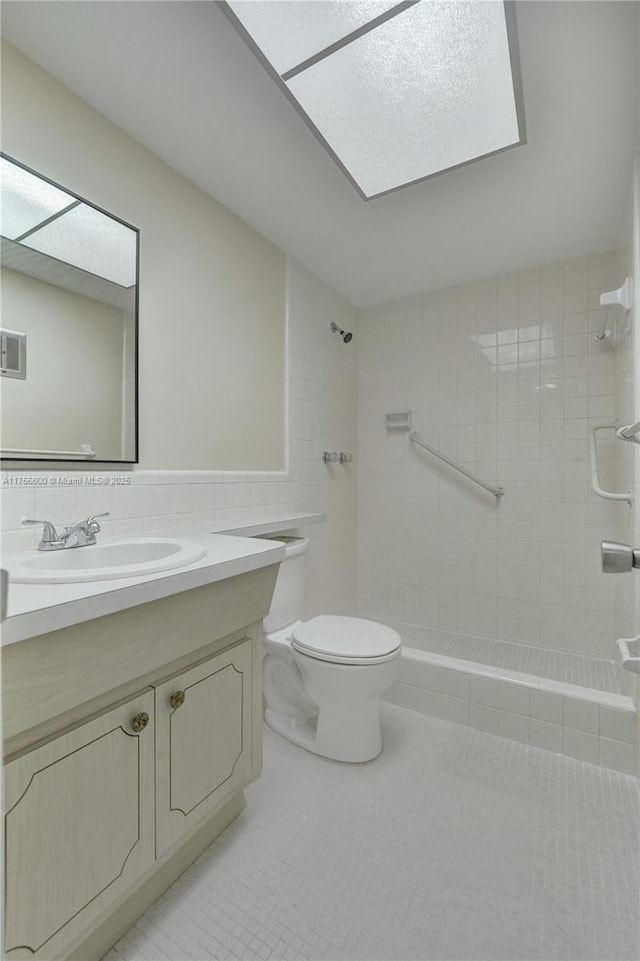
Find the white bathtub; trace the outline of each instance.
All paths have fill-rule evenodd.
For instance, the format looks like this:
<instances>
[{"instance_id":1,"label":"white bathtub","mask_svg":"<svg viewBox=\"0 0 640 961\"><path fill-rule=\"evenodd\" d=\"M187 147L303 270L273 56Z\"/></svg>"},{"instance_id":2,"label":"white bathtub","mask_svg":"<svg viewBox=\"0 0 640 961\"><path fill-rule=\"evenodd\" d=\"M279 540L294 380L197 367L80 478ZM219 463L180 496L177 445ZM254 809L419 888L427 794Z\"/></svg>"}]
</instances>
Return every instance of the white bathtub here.
<instances>
[{"instance_id":1,"label":"white bathtub","mask_svg":"<svg viewBox=\"0 0 640 961\"><path fill-rule=\"evenodd\" d=\"M430 637L438 641L438 632L393 622L393 627L403 635L405 644L396 679L383 698L399 706L610 768L637 777L639 772L638 718L632 697L610 681L615 668L613 662L587 658L581 668L586 681L618 690L605 690L505 668L425 649ZM448 633L448 637L464 643L448 645L484 651L487 644L503 643ZM526 660L526 649L514 644L514 657ZM412 645L420 642L420 650Z\"/></svg>"}]
</instances>

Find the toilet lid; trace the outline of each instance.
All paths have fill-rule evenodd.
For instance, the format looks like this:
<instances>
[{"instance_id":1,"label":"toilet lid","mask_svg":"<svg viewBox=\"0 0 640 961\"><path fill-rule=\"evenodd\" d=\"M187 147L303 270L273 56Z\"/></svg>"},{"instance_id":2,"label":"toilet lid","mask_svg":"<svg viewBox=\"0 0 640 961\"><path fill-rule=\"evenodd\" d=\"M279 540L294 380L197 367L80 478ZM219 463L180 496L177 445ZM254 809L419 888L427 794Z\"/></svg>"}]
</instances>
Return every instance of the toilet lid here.
<instances>
[{"instance_id":1,"label":"toilet lid","mask_svg":"<svg viewBox=\"0 0 640 961\"><path fill-rule=\"evenodd\" d=\"M310 620L297 624L292 632L292 646L303 653L317 654L327 660L331 657L357 659L368 659L387 655L397 650L401 644L400 635L394 630L376 622L359 618L334 615L320 615Z\"/></svg>"}]
</instances>

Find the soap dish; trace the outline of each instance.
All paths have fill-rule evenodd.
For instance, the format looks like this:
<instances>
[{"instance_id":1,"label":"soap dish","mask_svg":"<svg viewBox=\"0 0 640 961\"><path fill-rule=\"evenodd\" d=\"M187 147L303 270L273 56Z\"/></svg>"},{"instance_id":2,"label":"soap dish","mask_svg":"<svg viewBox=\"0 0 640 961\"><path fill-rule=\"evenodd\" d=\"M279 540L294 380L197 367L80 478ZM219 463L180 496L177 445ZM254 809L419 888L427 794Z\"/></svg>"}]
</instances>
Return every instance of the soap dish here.
<instances>
[{"instance_id":1,"label":"soap dish","mask_svg":"<svg viewBox=\"0 0 640 961\"><path fill-rule=\"evenodd\" d=\"M637 674L640 674L640 635L636 637L627 639L621 638L616 641L622 664L624 668Z\"/></svg>"}]
</instances>

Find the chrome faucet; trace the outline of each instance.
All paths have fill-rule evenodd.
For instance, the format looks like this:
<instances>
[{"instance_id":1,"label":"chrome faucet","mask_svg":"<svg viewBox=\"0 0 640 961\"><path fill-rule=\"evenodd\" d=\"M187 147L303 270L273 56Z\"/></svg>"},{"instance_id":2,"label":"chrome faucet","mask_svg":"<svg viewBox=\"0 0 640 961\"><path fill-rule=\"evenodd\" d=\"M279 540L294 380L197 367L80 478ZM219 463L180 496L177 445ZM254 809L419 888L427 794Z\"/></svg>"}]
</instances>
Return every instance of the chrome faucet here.
<instances>
[{"instance_id":1,"label":"chrome faucet","mask_svg":"<svg viewBox=\"0 0 640 961\"><path fill-rule=\"evenodd\" d=\"M43 531L42 538L38 545L38 551L52 551L92 545L96 544L96 534L100 532L101 528L96 518L109 516L109 512L94 515L71 526L65 526L63 531L59 534L51 522L45 520L27 519L22 520L22 525L30 525L43 524Z\"/></svg>"}]
</instances>

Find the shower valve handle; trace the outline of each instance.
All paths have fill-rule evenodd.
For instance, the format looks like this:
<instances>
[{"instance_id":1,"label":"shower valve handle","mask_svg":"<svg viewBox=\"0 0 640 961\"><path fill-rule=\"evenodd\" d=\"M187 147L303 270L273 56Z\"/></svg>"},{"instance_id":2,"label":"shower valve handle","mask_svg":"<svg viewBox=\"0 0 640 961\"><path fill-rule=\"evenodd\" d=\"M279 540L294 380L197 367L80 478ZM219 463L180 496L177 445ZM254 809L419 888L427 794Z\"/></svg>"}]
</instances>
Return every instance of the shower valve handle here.
<instances>
[{"instance_id":1,"label":"shower valve handle","mask_svg":"<svg viewBox=\"0 0 640 961\"><path fill-rule=\"evenodd\" d=\"M640 568L640 550L631 548L631 546L615 542L602 541L601 548L602 570L605 573L617 573L628 572L635 568Z\"/></svg>"}]
</instances>

